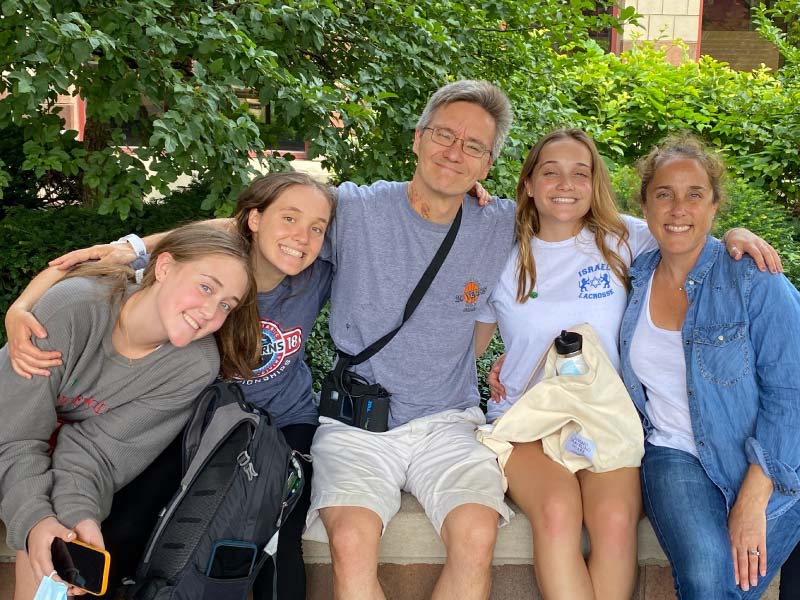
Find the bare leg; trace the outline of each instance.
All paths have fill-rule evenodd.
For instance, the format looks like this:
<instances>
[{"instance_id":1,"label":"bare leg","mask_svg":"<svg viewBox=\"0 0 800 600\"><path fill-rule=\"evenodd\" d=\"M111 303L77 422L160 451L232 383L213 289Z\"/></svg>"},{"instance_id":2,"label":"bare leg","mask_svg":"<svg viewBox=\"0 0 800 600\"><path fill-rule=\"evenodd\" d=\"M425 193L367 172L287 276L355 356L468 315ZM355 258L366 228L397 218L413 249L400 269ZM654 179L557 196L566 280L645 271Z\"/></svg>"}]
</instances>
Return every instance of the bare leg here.
<instances>
[{"instance_id":1,"label":"bare leg","mask_svg":"<svg viewBox=\"0 0 800 600\"><path fill-rule=\"evenodd\" d=\"M320 515L328 534L332 562L334 598L344 600L383 600L385 597L378 581L377 572L378 556L382 523L380 517L373 511L360 507L328 507L320 510Z\"/></svg>"},{"instance_id":2,"label":"bare leg","mask_svg":"<svg viewBox=\"0 0 800 600\"><path fill-rule=\"evenodd\" d=\"M623 468L604 473L593 473L585 470L578 473L582 493L585 523L590 536L591 550L588 566L596 598L602 600L630 599L633 595L637 570L637 528L641 513L641 494L638 468Z\"/></svg>"},{"instance_id":3,"label":"bare leg","mask_svg":"<svg viewBox=\"0 0 800 600\"><path fill-rule=\"evenodd\" d=\"M537 580L543 596L549 600L562 599L577 600L594 598L591 579L580 548L583 516L583 510L580 487L577 478L567 469L555 462L543 453L541 441L514 444L514 449L505 467L505 473L509 484L508 495L527 515L532 525L535 554L534 561Z\"/></svg>"},{"instance_id":4,"label":"bare leg","mask_svg":"<svg viewBox=\"0 0 800 600\"><path fill-rule=\"evenodd\" d=\"M38 587L39 582L35 582L33 571L27 553L20 551L16 551L15 574L15 583L14 600L31 600L34 596Z\"/></svg>"},{"instance_id":5,"label":"bare leg","mask_svg":"<svg viewBox=\"0 0 800 600\"><path fill-rule=\"evenodd\" d=\"M471 503L458 506L447 515L442 526L441 537L447 549L447 557L445 565L433 591L432 600L487 600L491 589L491 566L498 525L499 514L493 509L483 505Z\"/></svg>"}]
</instances>

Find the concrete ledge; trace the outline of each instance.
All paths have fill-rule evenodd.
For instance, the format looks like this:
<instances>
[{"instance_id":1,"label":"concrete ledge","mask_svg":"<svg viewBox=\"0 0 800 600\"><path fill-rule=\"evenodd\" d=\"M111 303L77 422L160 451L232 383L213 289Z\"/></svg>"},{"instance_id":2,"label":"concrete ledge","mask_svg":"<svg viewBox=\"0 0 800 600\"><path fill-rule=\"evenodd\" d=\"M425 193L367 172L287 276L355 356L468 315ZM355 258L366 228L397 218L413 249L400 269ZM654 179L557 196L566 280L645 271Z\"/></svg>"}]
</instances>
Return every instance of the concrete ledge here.
<instances>
[{"instance_id":1,"label":"concrete ledge","mask_svg":"<svg viewBox=\"0 0 800 600\"><path fill-rule=\"evenodd\" d=\"M409 494L403 493L401 500L401 509L388 526L381 541L379 562L397 564L440 564L445 562L446 555L444 546L417 500ZM530 523L521 511L512 505L516 514L509 524L499 530L493 561L496 565L533 564L533 552ZM639 525L638 540L639 565L667 566L668 562L647 519L643 518ZM304 557L307 564L323 564L331 562L327 544L305 540L304 545ZM588 550L588 542L584 534L584 551Z\"/></svg>"}]
</instances>

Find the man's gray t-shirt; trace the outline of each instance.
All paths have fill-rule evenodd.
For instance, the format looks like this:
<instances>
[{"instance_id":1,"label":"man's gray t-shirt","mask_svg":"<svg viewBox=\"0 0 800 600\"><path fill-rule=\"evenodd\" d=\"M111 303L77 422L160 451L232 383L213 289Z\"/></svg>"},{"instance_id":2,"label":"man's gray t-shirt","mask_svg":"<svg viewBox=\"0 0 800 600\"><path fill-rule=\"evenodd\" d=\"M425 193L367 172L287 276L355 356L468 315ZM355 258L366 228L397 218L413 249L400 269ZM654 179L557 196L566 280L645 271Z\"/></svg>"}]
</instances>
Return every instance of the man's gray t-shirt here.
<instances>
[{"instance_id":1,"label":"man's gray t-shirt","mask_svg":"<svg viewBox=\"0 0 800 600\"><path fill-rule=\"evenodd\" d=\"M389 427L395 427L411 420L449 409L464 409L479 403L473 339L475 316L484 305L500 274L513 245L514 202L496 199L487 207L480 207L474 198L465 196L461 226L452 248L432 284L414 313L388 345L354 370L372 382L379 383L392 394ZM446 235L450 225L428 222L411 208L407 194L407 183L379 181L367 187L346 183L338 188L339 201L335 219L330 230L336 268L331 297L330 331L336 346L346 353L356 354L399 324L408 298Z\"/></svg>"}]
</instances>

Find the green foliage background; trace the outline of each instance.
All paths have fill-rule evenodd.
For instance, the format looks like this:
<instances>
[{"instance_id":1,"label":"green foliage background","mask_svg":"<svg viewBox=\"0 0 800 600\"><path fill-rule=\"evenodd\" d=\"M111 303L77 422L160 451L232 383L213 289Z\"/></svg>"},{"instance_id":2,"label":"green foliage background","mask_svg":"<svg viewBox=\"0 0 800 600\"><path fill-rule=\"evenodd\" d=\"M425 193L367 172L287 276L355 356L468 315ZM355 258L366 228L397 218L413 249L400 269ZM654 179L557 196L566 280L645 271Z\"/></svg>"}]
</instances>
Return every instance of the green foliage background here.
<instances>
[{"instance_id":1,"label":"green foliage background","mask_svg":"<svg viewBox=\"0 0 800 600\"><path fill-rule=\"evenodd\" d=\"M646 43L618 55L607 53L590 38L590 31L619 26L637 19L630 7L610 17L608 3L585 0L476 0L468 3L451 0L289 0L279 3L268 0L0 0L0 205L8 214L0 223L0 314L46 260L67 250L113 239L132 229L145 234L197 217L230 214L236 194L254 175L248 159L291 139L310 140L309 151L341 180L407 179L413 171L411 143L415 121L430 93L445 82L461 78L488 78L508 92L515 109L515 123L503 154L496 161L486 185L494 193L512 198L522 158L538 137L556 126L578 126L590 131L613 172L622 210L631 212L632 163L665 134L685 129L697 132L725 156L732 171L729 205L718 220L721 231L734 224L751 228L778 248L794 285L800 280L797 219L800 197L800 0L779 0L753 9L759 33L778 47L783 67L742 73L708 57L671 66L660 49ZM77 142L53 111L57 95L77 89L86 100L88 140ZM316 377L326 370L333 355L322 315L309 342L308 354ZM95 198L91 211L77 206L30 212L20 206L39 207L45 200L36 190L40 185L57 205ZM181 173L193 173L205 183L185 193L170 193L169 187ZM169 196L163 204L146 205L143 197L154 189ZM266 154L269 169L291 168L285 159ZM141 141L134 153L119 150L129 134ZM245 90L264 108L256 115L243 98ZM491 354L480 361L482 376L492 359Z\"/></svg>"}]
</instances>

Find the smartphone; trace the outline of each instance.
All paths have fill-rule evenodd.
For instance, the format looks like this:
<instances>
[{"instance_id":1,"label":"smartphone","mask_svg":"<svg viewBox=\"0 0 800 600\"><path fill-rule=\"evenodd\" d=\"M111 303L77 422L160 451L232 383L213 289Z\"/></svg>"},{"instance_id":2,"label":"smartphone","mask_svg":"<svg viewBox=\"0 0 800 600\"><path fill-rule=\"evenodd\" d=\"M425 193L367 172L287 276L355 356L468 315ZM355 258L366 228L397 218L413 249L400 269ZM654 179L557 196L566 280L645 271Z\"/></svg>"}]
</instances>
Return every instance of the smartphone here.
<instances>
[{"instance_id":1,"label":"smartphone","mask_svg":"<svg viewBox=\"0 0 800 600\"><path fill-rule=\"evenodd\" d=\"M213 544L206 571L206 576L217 579L235 579L247 577L252 573L258 553L258 548L255 543L235 540L219 540Z\"/></svg>"},{"instance_id":2,"label":"smartphone","mask_svg":"<svg viewBox=\"0 0 800 600\"><path fill-rule=\"evenodd\" d=\"M97 548L77 540L66 542L59 538L55 538L51 545L52 562L58 575L64 582L82 589L93 595L101 595L105 593L107 588L110 562L110 554L105 550Z\"/></svg>"}]
</instances>

